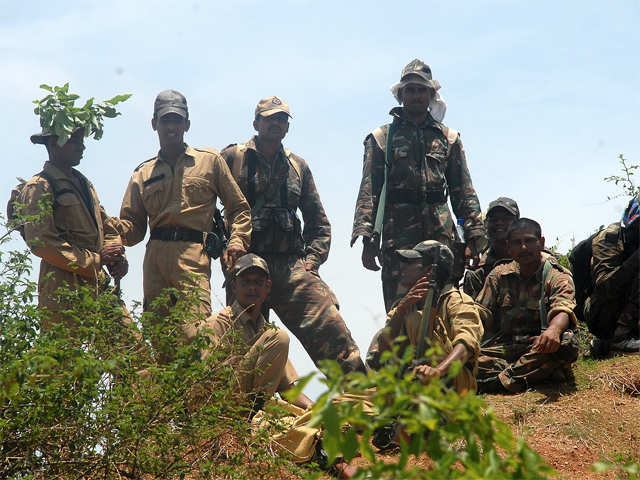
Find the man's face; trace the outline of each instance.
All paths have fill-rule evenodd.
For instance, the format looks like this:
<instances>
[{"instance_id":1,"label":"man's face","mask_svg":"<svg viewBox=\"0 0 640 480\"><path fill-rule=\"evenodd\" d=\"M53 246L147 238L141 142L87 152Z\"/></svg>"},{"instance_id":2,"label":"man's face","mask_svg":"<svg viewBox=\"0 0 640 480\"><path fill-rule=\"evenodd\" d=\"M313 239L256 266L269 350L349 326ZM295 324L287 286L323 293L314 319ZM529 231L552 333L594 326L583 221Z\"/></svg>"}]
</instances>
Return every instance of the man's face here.
<instances>
[{"instance_id":1,"label":"man's face","mask_svg":"<svg viewBox=\"0 0 640 480\"><path fill-rule=\"evenodd\" d=\"M154 117L152 120L152 128L157 131L161 148L172 148L181 147L184 143L184 133L188 131L190 126L190 121L177 114L172 112L164 115L158 118Z\"/></svg>"},{"instance_id":2,"label":"man's face","mask_svg":"<svg viewBox=\"0 0 640 480\"><path fill-rule=\"evenodd\" d=\"M408 291L419 279L430 274L433 270L433 265L423 265L421 260L412 261L401 263L401 268L400 285L404 287L404 291Z\"/></svg>"},{"instance_id":3,"label":"man's face","mask_svg":"<svg viewBox=\"0 0 640 480\"><path fill-rule=\"evenodd\" d=\"M516 217L504 208L500 207L494 207L487 215L487 230L490 242L503 241L507 239L507 231L509 227L516 219Z\"/></svg>"},{"instance_id":4,"label":"man's face","mask_svg":"<svg viewBox=\"0 0 640 480\"><path fill-rule=\"evenodd\" d=\"M433 91L422 83L408 83L402 90L402 102L403 106L409 113L418 115L426 113L433 96ZM412 75L408 75L407 81L411 81ZM416 77L416 81L423 81L418 77Z\"/></svg>"},{"instance_id":5,"label":"man's face","mask_svg":"<svg viewBox=\"0 0 640 480\"><path fill-rule=\"evenodd\" d=\"M85 148L84 143L84 129L79 129L74 132L66 143L61 148L57 143L57 137L49 137L48 144L49 150L53 153L53 157L57 165L70 167L77 166L80 162Z\"/></svg>"},{"instance_id":6,"label":"man's face","mask_svg":"<svg viewBox=\"0 0 640 480\"><path fill-rule=\"evenodd\" d=\"M528 230L517 230L510 233L508 240L508 247L510 256L514 259L521 265L529 266L540 263L541 253L544 248L545 237L538 239L534 233Z\"/></svg>"},{"instance_id":7,"label":"man's face","mask_svg":"<svg viewBox=\"0 0 640 480\"><path fill-rule=\"evenodd\" d=\"M266 273L258 268L250 268L239 275L234 282L234 289L238 301L243 307L247 307L253 304L260 309L270 291L271 286L271 282Z\"/></svg>"},{"instance_id":8,"label":"man's face","mask_svg":"<svg viewBox=\"0 0 640 480\"><path fill-rule=\"evenodd\" d=\"M266 117L259 115L254 121L253 125L258 134L258 139L265 141L282 141L289 129L289 118L287 114L283 112L279 112Z\"/></svg>"}]
</instances>

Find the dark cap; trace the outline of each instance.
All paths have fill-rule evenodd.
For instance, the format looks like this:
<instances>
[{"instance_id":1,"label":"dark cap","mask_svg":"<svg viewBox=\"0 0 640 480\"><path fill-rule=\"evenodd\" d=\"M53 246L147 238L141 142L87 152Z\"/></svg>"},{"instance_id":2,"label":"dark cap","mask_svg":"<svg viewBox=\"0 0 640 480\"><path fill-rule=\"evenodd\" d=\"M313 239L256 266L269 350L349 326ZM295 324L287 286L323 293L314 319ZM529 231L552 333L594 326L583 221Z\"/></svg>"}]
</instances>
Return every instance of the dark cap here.
<instances>
[{"instance_id":1,"label":"dark cap","mask_svg":"<svg viewBox=\"0 0 640 480\"><path fill-rule=\"evenodd\" d=\"M188 120L188 110L186 98L179 92L175 90L166 90L159 93L156 98L154 104L154 116L159 118L169 113L175 113Z\"/></svg>"},{"instance_id":2,"label":"dark cap","mask_svg":"<svg viewBox=\"0 0 640 480\"><path fill-rule=\"evenodd\" d=\"M519 209L517 203L513 199L506 197L500 197L490 203L487 212L487 216L495 207L502 207L517 218L520 218L520 214Z\"/></svg>"},{"instance_id":3,"label":"dark cap","mask_svg":"<svg viewBox=\"0 0 640 480\"><path fill-rule=\"evenodd\" d=\"M268 277L270 275L267 263L264 259L257 255L252 253L244 255L237 260L234 266L234 277L236 277L245 271L251 268L257 268L265 272Z\"/></svg>"},{"instance_id":4,"label":"dark cap","mask_svg":"<svg viewBox=\"0 0 640 480\"><path fill-rule=\"evenodd\" d=\"M47 145L49 137L55 137L55 134L47 130L43 129L42 132L34 134L30 136L30 141L34 144L38 144ZM80 129L84 129L83 125L73 128L72 134Z\"/></svg>"},{"instance_id":5,"label":"dark cap","mask_svg":"<svg viewBox=\"0 0 640 480\"><path fill-rule=\"evenodd\" d=\"M411 260L415 260L422 259L426 261L426 263L439 263L441 256L450 257L453 263L453 254L447 246L434 240L427 240L417 244L411 249L404 249L396 250L397 254L406 259Z\"/></svg>"},{"instance_id":6,"label":"dark cap","mask_svg":"<svg viewBox=\"0 0 640 480\"><path fill-rule=\"evenodd\" d=\"M281 112L285 113L291 118L290 110L288 105L285 101L280 98L276 96L272 96L265 98L261 99L256 107L255 112L255 117L261 116L266 117Z\"/></svg>"}]
</instances>

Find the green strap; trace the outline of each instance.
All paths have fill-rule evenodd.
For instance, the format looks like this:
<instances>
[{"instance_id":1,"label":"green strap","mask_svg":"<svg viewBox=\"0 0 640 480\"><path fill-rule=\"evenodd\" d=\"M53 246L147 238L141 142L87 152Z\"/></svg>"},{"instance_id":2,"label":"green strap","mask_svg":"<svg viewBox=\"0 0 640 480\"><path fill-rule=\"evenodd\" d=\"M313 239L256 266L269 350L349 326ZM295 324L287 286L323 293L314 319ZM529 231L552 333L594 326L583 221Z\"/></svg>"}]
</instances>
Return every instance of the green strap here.
<instances>
[{"instance_id":1,"label":"green strap","mask_svg":"<svg viewBox=\"0 0 640 480\"><path fill-rule=\"evenodd\" d=\"M392 142L392 138L395 130L393 121L388 128L385 155L385 159L384 182L382 187L377 209L374 227L374 235L381 240L383 228L384 215L386 206L387 188L390 165L390 154Z\"/></svg>"},{"instance_id":2,"label":"green strap","mask_svg":"<svg viewBox=\"0 0 640 480\"><path fill-rule=\"evenodd\" d=\"M426 349L427 337L430 338L433 330L432 323L431 313L433 305L434 295L434 287L430 286L426 297L423 309L422 319L420 327L420 331L416 348L415 357L416 360L420 360L424 356Z\"/></svg>"},{"instance_id":3,"label":"green strap","mask_svg":"<svg viewBox=\"0 0 640 480\"><path fill-rule=\"evenodd\" d=\"M540 311L541 331L545 331L548 326L547 312L545 298L545 282L552 267L550 260L545 260L543 267L541 283L541 290L539 307Z\"/></svg>"}]
</instances>

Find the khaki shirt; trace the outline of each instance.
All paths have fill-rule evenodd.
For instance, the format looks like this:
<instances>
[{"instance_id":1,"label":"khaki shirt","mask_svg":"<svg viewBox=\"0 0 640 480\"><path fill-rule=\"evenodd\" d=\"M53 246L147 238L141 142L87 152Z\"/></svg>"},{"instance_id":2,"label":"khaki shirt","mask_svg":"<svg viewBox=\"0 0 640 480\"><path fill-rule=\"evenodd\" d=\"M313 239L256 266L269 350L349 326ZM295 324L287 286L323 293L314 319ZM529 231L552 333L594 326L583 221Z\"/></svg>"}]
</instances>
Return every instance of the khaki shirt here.
<instances>
[{"instance_id":1,"label":"khaki shirt","mask_svg":"<svg viewBox=\"0 0 640 480\"><path fill-rule=\"evenodd\" d=\"M254 345L266 328L272 328L265 320L261 313L254 322L246 312L247 309L241 306L237 300L230 306L228 306L218 313L209 317L205 325L214 334L210 337L213 343L217 345L229 340L233 341L232 335L238 335L238 338L249 348ZM290 389L299 378L298 374L290 359L288 359L285 367L285 371L277 391L282 392Z\"/></svg>"},{"instance_id":2,"label":"khaki shirt","mask_svg":"<svg viewBox=\"0 0 640 480\"><path fill-rule=\"evenodd\" d=\"M25 185L18 199L19 203L25 205L24 215L39 215L41 211L40 204L44 199L54 203L52 212L41 217L39 221L26 224L24 229L26 241L33 253L50 265L86 278L94 278L102 271L100 253L105 244L122 242L116 229L117 219L108 216L100 203L93 185L81 173L73 169L76 183L52 163L46 161L43 170L54 182L53 188L47 179L39 175L32 177ZM54 187L57 193L54 199Z\"/></svg>"},{"instance_id":3,"label":"khaki shirt","mask_svg":"<svg viewBox=\"0 0 640 480\"><path fill-rule=\"evenodd\" d=\"M483 328L478 311L472 298L456 288L451 287L439 296L434 324L433 337L427 341L432 345L439 344L443 351L443 356L437 360L442 361L453 349L457 344L463 343L471 355L469 362L472 366L471 370L475 371L480 348L480 344L483 334ZM400 332L400 336L406 336L410 344L414 346L418 345L422 320L423 311L420 305L415 305L404 315ZM388 313L386 327L390 325L398 313L395 307Z\"/></svg>"},{"instance_id":4,"label":"khaki shirt","mask_svg":"<svg viewBox=\"0 0 640 480\"><path fill-rule=\"evenodd\" d=\"M230 227L229 245L236 244L248 250L251 232L251 223L249 206L233 178L225 162L215 149L195 149L187 146L185 151L173 166L159 155L143 163L135 169L125 193L120 213L120 230L125 245L132 246L143 240L146 233L147 219L151 230L161 226L177 226L204 232L211 231L213 218L217 197L221 198Z\"/></svg>"}]
</instances>

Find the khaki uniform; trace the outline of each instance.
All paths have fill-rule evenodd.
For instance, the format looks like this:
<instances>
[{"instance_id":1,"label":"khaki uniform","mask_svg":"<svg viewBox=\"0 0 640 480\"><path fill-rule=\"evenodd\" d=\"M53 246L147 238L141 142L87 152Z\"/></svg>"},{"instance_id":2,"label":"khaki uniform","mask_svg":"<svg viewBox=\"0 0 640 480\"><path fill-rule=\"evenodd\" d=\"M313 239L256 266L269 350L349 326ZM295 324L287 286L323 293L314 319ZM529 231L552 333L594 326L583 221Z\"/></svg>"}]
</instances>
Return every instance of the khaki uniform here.
<instances>
[{"instance_id":1,"label":"khaki uniform","mask_svg":"<svg viewBox=\"0 0 640 480\"><path fill-rule=\"evenodd\" d=\"M472 298L456 288L450 286L439 296L434 324L433 336L428 340L427 345L438 345L442 351L441 355L433 359L436 364L444 360L457 344L462 343L470 353L470 358L454 379L454 387L458 393L476 390L475 376L477 369L481 340L484 332L478 311ZM408 311L402 320L400 336L406 336L409 343L415 347L419 342L423 311L417 305ZM373 368L378 368L380 359L379 341L381 336L388 336L388 330L384 329L378 332L372 342L367 355L367 364ZM386 326L388 328L398 313L395 307L388 313ZM393 339L386 339L391 343Z\"/></svg>"},{"instance_id":2,"label":"khaki uniform","mask_svg":"<svg viewBox=\"0 0 640 480\"><path fill-rule=\"evenodd\" d=\"M270 396L277 392L283 392L290 389L299 377L293 365L288 358L289 338L286 332L271 327L260 314L254 323L237 300L232 306L228 306L217 314L210 317L204 326L213 331L211 338L214 344L240 344L239 351L234 354L233 362L238 364L239 370L238 379L240 390L245 393L254 393L263 392Z\"/></svg>"},{"instance_id":3,"label":"khaki uniform","mask_svg":"<svg viewBox=\"0 0 640 480\"><path fill-rule=\"evenodd\" d=\"M391 144L392 151L387 182L387 190L381 245L382 280L385 305L387 312L398 298L398 286L401 273L401 262L395 253L395 249L407 249L424 240L437 240L455 251L456 240L455 223L447 202L449 195L456 217L464 219L464 231L466 241L485 236L479 202L471 180L462 143L459 134L428 116L424 123L418 126L403 117L403 108L397 107L390 111L394 132ZM352 246L358 237L372 238L379 201L385 178L385 156L389 124L366 136L364 143L364 159L362 179L356 204L351 241Z\"/></svg>"},{"instance_id":4,"label":"khaki uniform","mask_svg":"<svg viewBox=\"0 0 640 480\"><path fill-rule=\"evenodd\" d=\"M569 369L578 356L577 341L570 330L563 333L559 350L554 353L529 353L534 337L539 336L548 323L558 314L564 312L570 317L570 329L576 327L574 285L570 272L559 264L552 255L542 252L541 266L531 278L525 279L520 276L519 264L515 261L496 266L488 275L483 288L476 300L480 307L485 329L485 337L479 363L478 379L487 379L496 375L507 391L518 392L544 380L552 378L555 372ZM547 313L543 320L540 309L541 286L544 290L544 308ZM542 277L545 260L552 266L543 282Z\"/></svg>"},{"instance_id":5,"label":"khaki uniform","mask_svg":"<svg viewBox=\"0 0 640 480\"><path fill-rule=\"evenodd\" d=\"M144 239L148 220L150 231L157 227L181 227L203 232L211 231L213 215L217 198L221 198L230 226L229 244L248 248L251 229L249 209L246 200L233 180L226 164L216 151L211 149L195 149L187 146L183 154L173 166L159 155L139 165L134 172L124 195L120 215L120 232L125 245L132 246ZM197 285L201 292L201 301L197 313L206 318L211 314L210 285L210 260L201 243L182 241L148 240L143 268L144 309L149 310L152 301L167 287L179 288L183 282L189 280L187 274L197 274ZM197 331L196 325L187 324L182 327L186 338L191 340Z\"/></svg>"},{"instance_id":6,"label":"khaki uniform","mask_svg":"<svg viewBox=\"0 0 640 480\"><path fill-rule=\"evenodd\" d=\"M116 229L117 219L108 216L100 203L93 185L77 170L73 169L74 179L70 178L52 163L46 162L42 171L54 181L52 186L44 176L37 175L31 178L24 186L17 201L25 206L24 215L40 215L42 201L52 202L53 212L43 216L39 221L26 224L24 229L25 239L34 254L41 258L38 286L39 306L50 313L43 321L42 327L46 329L61 321L62 317L59 311L70 306L59 303L54 292L66 283L71 288L79 286L88 286L98 291L108 285L108 275L102 270L100 252L106 243L121 243L120 237Z\"/></svg>"},{"instance_id":7,"label":"khaki uniform","mask_svg":"<svg viewBox=\"0 0 640 480\"><path fill-rule=\"evenodd\" d=\"M638 315L640 311L640 278L637 249L625 248L622 238L620 223L614 223L594 237L592 244L592 255L591 276L594 288L592 293L585 303L585 316L590 324L597 325L602 332L604 337L612 336L617 326L634 331L638 330Z\"/></svg>"},{"instance_id":8,"label":"khaki uniform","mask_svg":"<svg viewBox=\"0 0 640 480\"><path fill-rule=\"evenodd\" d=\"M283 149L279 153L272 170L271 162L266 160L263 154L256 149L254 137L245 144L231 145L221 152L252 209L252 237L249 251L258 254L267 262L272 282L271 294L265 303L266 309L272 308L287 328L299 339L316 365L320 360L329 359L336 360L346 371L365 370L358 348L338 310L338 304L334 294L318 274L317 269L328 257L331 235L331 229L314 183L310 169L303 159ZM304 222L304 230L295 212L300 209ZM314 265L316 270L311 272L305 270L305 262Z\"/></svg>"}]
</instances>

